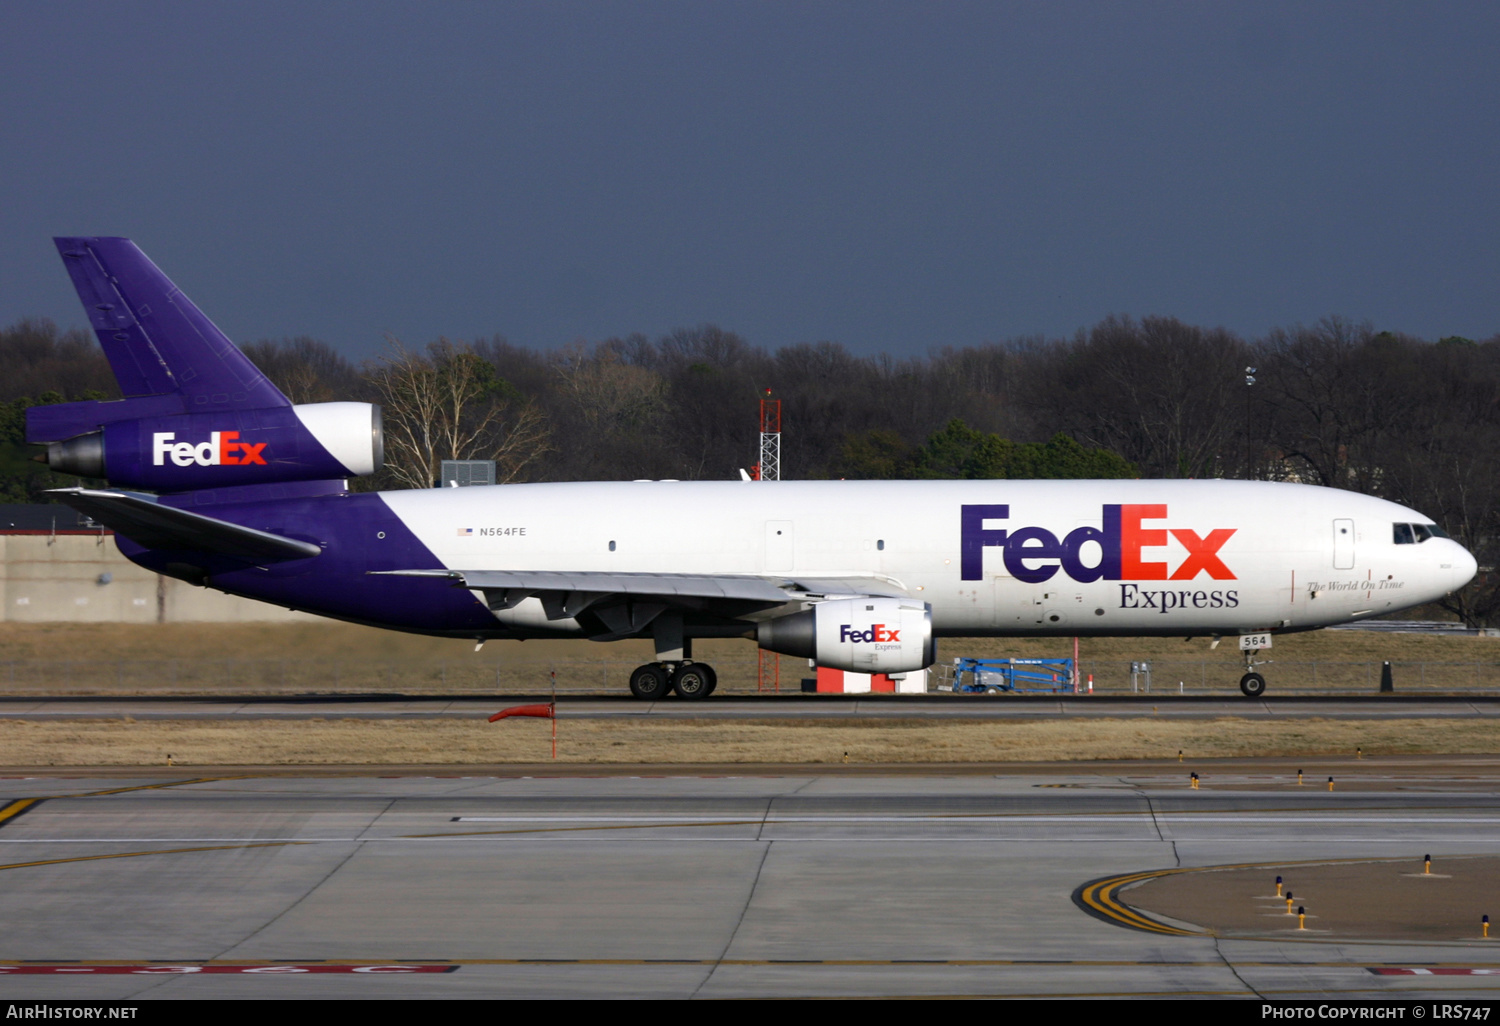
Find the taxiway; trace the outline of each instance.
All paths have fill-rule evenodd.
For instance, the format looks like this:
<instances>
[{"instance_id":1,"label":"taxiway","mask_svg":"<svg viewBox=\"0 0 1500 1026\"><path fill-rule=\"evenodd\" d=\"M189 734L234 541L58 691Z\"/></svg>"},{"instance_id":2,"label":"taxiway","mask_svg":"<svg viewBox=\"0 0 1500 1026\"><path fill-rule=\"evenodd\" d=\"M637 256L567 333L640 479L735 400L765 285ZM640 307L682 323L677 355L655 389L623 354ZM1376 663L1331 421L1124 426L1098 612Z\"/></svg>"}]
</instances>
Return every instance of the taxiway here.
<instances>
[{"instance_id":1,"label":"taxiway","mask_svg":"<svg viewBox=\"0 0 1500 1026\"><path fill-rule=\"evenodd\" d=\"M1481 940L1477 916L1494 896L1463 873L1460 897L1441 879L1420 884L1463 912L1371 939L1354 900L1302 891L1316 928L1299 932L1286 914L1254 918L1182 891L1173 918L1131 904L1132 882L1171 886L1161 871L1237 866L1266 876L1317 861L1367 867L1372 880L1410 873L1425 853L1442 863L1494 855L1500 842L1500 774L1493 758L1440 762L1367 761L1342 773L1350 788L1297 787L1285 769L1240 762L1203 770L1203 789L1190 791L1175 766L1035 767L988 772L779 772L647 777L638 772L448 776L297 773L187 776L137 770L87 777L34 773L0 780L0 996L11 998L554 996L714 998L781 996L1154 996L1263 998L1492 997L1500 987L1500 940Z\"/></svg>"}]
</instances>

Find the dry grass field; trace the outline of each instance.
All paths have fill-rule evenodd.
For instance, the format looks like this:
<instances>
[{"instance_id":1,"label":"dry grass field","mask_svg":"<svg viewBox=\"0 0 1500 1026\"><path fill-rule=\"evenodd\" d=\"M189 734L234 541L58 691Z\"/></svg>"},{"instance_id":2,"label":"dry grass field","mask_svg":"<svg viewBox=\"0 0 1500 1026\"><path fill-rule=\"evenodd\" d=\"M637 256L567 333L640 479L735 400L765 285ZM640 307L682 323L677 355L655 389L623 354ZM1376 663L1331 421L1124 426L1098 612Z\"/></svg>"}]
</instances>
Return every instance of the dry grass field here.
<instances>
[{"instance_id":1,"label":"dry grass field","mask_svg":"<svg viewBox=\"0 0 1500 1026\"><path fill-rule=\"evenodd\" d=\"M862 764L962 763L1174 759L1180 750L1188 760L1246 757L1352 757L1359 746L1367 757L1417 754L1462 755L1500 752L1500 723L1487 720L1311 720L1274 722L1129 719L935 722L927 720L775 721L563 719L558 720L558 760L567 763L735 764L740 763ZM551 723L545 720L467 721L314 720L138 721L115 719L74 722L0 720L0 766L25 767L112 765L164 766L169 755L176 767L538 763L549 761Z\"/></svg>"},{"instance_id":2,"label":"dry grass field","mask_svg":"<svg viewBox=\"0 0 1500 1026\"><path fill-rule=\"evenodd\" d=\"M255 693L377 692L502 694L546 689L555 669L560 693L619 692L628 669L652 656L647 642L490 642L477 654L470 641L433 639L331 622L324 624L186 625L0 625L0 693L18 696ZM1117 760L1190 758L1348 756L1358 747L1375 754L1482 754L1500 751L1500 723L1478 720L1285 721L1121 719L935 722L926 720L774 721L568 719L559 720L559 761L570 763L843 763L886 764ZM12 766L163 765L170 754L177 766L527 763L548 760L551 724L544 720L469 721L310 720L144 721L114 719L69 722L0 720L0 764ZM1267 671L1273 694L1312 690L1309 668L1318 667L1316 691L1374 691L1381 659L1396 662L1398 691L1500 691L1500 638L1316 632L1278 639ZM1206 639L1083 639L1080 658L1101 692L1128 690L1130 660L1152 660L1158 691L1175 692L1178 678L1188 693L1237 693L1240 654L1228 642L1211 651ZM698 655L719 667L723 694L755 690L756 651L748 641L699 642ZM1072 653L1069 640L943 639L941 656L1062 656ZM782 684L793 691L806 663L783 659Z\"/></svg>"},{"instance_id":3,"label":"dry grass field","mask_svg":"<svg viewBox=\"0 0 1500 1026\"><path fill-rule=\"evenodd\" d=\"M631 641L605 645L582 641L490 642L477 654L471 641L427 638L330 621L310 624L0 624L0 695L402 692L407 693L498 693L546 690L555 670L559 691L621 692L629 669L652 657L649 642ZM1378 687L1381 661L1394 662L1398 691L1500 691L1500 638L1380 634L1354 631L1319 631L1279 637L1264 668L1273 695L1302 692L1368 692ZM1080 641L1081 671L1094 676L1096 692L1129 691L1131 661L1150 660L1157 692L1233 693L1243 668L1232 637L1211 650L1209 640L1105 638ZM1072 655L1071 639L941 639L938 647L941 664L955 657L1062 657ZM724 694L756 690L757 651L748 640L698 641L697 656L716 665ZM805 660L780 659L781 688L794 691L807 671Z\"/></svg>"}]
</instances>

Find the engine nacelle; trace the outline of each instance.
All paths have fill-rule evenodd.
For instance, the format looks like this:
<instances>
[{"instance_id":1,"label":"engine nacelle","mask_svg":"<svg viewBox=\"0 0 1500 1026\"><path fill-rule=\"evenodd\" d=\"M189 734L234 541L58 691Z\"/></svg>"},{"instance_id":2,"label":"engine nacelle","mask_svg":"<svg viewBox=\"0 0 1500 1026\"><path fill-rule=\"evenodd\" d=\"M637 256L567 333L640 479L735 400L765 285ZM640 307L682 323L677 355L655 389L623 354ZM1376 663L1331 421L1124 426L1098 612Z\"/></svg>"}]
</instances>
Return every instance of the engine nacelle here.
<instances>
[{"instance_id":1,"label":"engine nacelle","mask_svg":"<svg viewBox=\"0 0 1500 1026\"><path fill-rule=\"evenodd\" d=\"M340 402L115 420L103 423L101 429L48 443L47 463L56 472L107 478L112 485L170 492L253 484L342 478L373 473L384 464L381 407L366 403Z\"/></svg>"},{"instance_id":2,"label":"engine nacelle","mask_svg":"<svg viewBox=\"0 0 1500 1026\"><path fill-rule=\"evenodd\" d=\"M925 668L934 661L931 608L926 604L907 599L885 598L855 598L819 602L810 609L762 623L757 627L758 646L774 652L812 659L817 665L861 673L903 673Z\"/></svg>"}]
</instances>

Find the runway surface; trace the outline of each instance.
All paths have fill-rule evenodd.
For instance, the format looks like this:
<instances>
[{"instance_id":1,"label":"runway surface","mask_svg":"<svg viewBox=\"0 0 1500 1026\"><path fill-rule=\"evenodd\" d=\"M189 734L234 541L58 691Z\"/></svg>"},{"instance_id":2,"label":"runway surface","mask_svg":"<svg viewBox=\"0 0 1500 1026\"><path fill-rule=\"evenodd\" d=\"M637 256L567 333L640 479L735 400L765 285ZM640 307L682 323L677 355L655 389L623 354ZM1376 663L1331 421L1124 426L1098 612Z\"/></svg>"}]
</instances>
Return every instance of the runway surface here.
<instances>
[{"instance_id":1,"label":"runway surface","mask_svg":"<svg viewBox=\"0 0 1500 1026\"><path fill-rule=\"evenodd\" d=\"M1282 999L1413 997L1492 999L1500 989L1500 942L1479 939L1477 895L1467 921L1417 940L1341 937L1339 922L1359 909L1318 907L1318 893L1298 894L1319 916L1317 929L1299 932L1288 915L1214 937L1202 923L1131 907L1131 885L1176 870L1236 865L1268 875L1293 862L1348 860L1384 873L1496 852L1500 839L1500 787L1495 758L1360 763L1341 772L1339 792L1247 761L1202 768L1202 789L1189 791L1182 772L1162 766L955 774L672 776L305 776L37 775L0 779L0 997L12 998L353 997L1183 996ZM1188 911L1216 916L1212 887Z\"/></svg>"},{"instance_id":2,"label":"runway surface","mask_svg":"<svg viewBox=\"0 0 1500 1026\"><path fill-rule=\"evenodd\" d=\"M1048 719L1143 716L1182 719L1243 718L1265 720L1296 718L1355 719L1454 718L1500 718L1500 696L1380 696L1244 698L1176 697L915 696L796 696L778 698L770 696L720 697L694 702L674 699L646 703L626 696L558 697L559 718L831 719L852 718L931 719ZM494 696L248 697L0 698L0 719L36 719L55 720L113 718L190 720L197 719L481 719L506 706L549 701L545 694L511 694Z\"/></svg>"}]
</instances>

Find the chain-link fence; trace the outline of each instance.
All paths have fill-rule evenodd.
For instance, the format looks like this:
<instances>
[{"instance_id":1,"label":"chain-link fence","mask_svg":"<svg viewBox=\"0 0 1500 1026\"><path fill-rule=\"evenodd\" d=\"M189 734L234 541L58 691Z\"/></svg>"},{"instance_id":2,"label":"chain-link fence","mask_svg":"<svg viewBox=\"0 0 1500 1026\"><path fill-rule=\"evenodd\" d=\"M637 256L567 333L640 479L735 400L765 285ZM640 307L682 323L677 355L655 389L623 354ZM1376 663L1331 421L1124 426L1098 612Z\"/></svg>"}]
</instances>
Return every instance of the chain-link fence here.
<instances>
[{"instance_id":1,"label":"chain-link fence","mask_svg":"<svg viewBox=\"0 0 1500 1026\"><path fill-rule=\"evenodd\" d=\"M109 694L132 695L298 694L489 694L510 692L545 693L555 681L558 692L623 693L636 662L615 659L487 660L477 657L470 659L307 660L298 659L0 660L0 694L32 697ZM713 664L720 676L720 690L755 691L756 661L752 650L750 658L715 659ZM797 681L788 682L784 662L781 689L796 691Z\"/></svg>"},{"instance_id":2,"label":"chain-link fence","mask_svg":"<svg viewBox=\"0 0 1500 1026\"><path fill-rule=\"evenodd\" d=\"M357 694L484 694L547 691L555 673L559 693L623 693L635 662L617 659L498 660L477 655L469 659L407 660L298 659L0 660L0 694L33 697L74 695ZM1350 694L1378 692L1382 667L1380 661L1274 660L1256 667L1268 680L1268 694ZM1391 663L1397 693L1500 693L1500 663L1477 661L1395 661ZM1244 664L1220 659L1150 659L1150 693L1196 695L1237 694ZM1083 691L1092 677L1095 694L1125 694L1147 690L1147 674L1132 672L1128 661L1082 659L1079 665ZM719 694L753 694L759 687L754 649L741 656L716 655L712 662L719 676ZM783 693L798 693L801 679L810 674L805 659L781 658L778 689ZM929 674L929 691L947 690L952 678L952 664L938 663ZM769 673L763 690L772 690Z\"/></svg>"},{"instance_id":3,"label":"chain-link fence","mask_svg":"<svg viewBox=\"0 0 1500 1026\"><path fill-rule=\"evenodd\" d=\"M1081 659L1079 664L1080 692L1097 694L1222 695L1239 694L1238 683L1245 670L1243 663L1216 659L1155 659L1138 661L1134 670L1128 661ZM1343 695L1379 692L1383 665L1382 661L1307 660L1273 660L1259 663L1256 668L1268 681L1268 694L1318 694ZM1470 661L1392 661L1393 686L1398 693L1438 693L1500 694L1500 662ZM949 691L955 675L952 663L937 663L930 672L929 690Z\"/></svg>"},{"instance_id":4,"label":"chain-link fence","mask_svg":"<svg viewBox=\"0 0 1500 1026\"><path fill-rule=\"evenodd\" d=\"M1377 692L1381 681L1383 664L1379 661L1302 660L1271 660L1254 667L1268 681L1268 692L1354 693ZM1394 661L1390 663L1396 691L1439 692L1500 691L1500 663L1477 661ZM1158 693L1206 694L1226 690L1237 690L1239 680L1245 671L1243 664L1214 660L1149 660L1151 691ZM1081 673L1095 675L1095 690L1128 691L1132 686L1130 663L1081 661ZM1140 690L1146 687L1146 672L1136 672L1134 684Z\"/></svg>"},{"instance_id":5,"label":"chain-link fence","mask_svg":"<svg viewBox=\"0 0 1500 1026\"><path fill-rule=\"evenodd\" d=\"M1238 692L1238 683L1245 670L1244 663L1205 659L1155 659L1142 661L1133 673L1131 662L1082 659L1079 664L1083 691L1092 675L1094 693L1142 693L1201 695ZM1267 694L1311 693L1349 694L1378 692L1382 676L1382 661L1303 660L1272 660L1257 664L1255 668L1268 682ZM1500 663L1479 661L1392 661L1393 684L1397 692L1455 693L1500 693Z\"/></svg>"}]
</instances>

